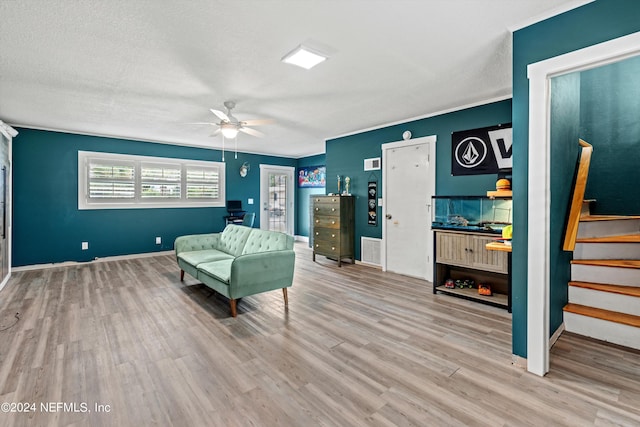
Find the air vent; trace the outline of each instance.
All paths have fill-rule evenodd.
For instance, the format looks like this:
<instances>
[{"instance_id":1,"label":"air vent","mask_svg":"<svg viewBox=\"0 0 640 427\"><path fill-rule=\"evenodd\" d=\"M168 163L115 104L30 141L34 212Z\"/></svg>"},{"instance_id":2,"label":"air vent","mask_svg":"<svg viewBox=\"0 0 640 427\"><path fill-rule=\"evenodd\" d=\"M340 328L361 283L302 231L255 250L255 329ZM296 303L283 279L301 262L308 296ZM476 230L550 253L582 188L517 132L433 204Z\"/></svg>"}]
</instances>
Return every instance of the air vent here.
<instances>
[{"instance_id":1,"label":"air vent","mask_svg":"<svg viewBox=\"0 0 640 427\"><path fill-rule=\"evenodd\" d=\"M361 237L361 263L366 264L377 266L381 266L381 239L375 238L365 237Z\"/></svg>"},{"instance_id":2,"label":"air vent","mask_svg":"<svg viewBox=\"0 0 640 427\"><path fill-rule=\"evenodd\" d=\"M364 161L364 169L365 171L376 170L380 170L381 168L381 164L380 157L376 158L372 158L366 159Z\"/></svg>"}]
</instances>

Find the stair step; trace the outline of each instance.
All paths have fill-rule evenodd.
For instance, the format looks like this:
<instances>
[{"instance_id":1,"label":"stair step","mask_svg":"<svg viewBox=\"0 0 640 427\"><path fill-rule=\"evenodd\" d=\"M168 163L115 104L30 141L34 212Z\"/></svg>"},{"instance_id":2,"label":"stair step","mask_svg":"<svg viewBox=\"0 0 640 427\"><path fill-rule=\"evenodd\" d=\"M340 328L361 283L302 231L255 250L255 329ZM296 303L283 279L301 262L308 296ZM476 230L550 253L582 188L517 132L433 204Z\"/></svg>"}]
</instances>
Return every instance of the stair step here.
<instances>
[{"instance_id":1,"label":"stair step","mask_svg":"<svg viewBox=\"0 0 640 427\"><path fill-rule=\"evenodd\" d=\"M612 311L579 305L570 303L566 305L563 311L565 330L567 331L636 349L640 349L640 316L625 314Z\"/></svg>"},{"instance_id":2,"label":"stair step","mask_svg":"<svg viewBox=\"0 0 640 427\"><path fill-rule=\"evenodd\" d=\"M580 220L578 228L577 239L600 237L604 236L623 235L636 234L640 233L640 216L622 216L600 215L584 215Z\"/></svg>"},{"instance_id":3,"label":"stair step","mask_svg":"<svg viewBox=\"0 0 640 427\"><path fill-rule=\"evenodd\" d=\"M579 218L581 222L604 221L630 220L639 220L640 216L628 216L606 215L590 215Z\"/></svg>"},{"instance_id":4,"label":"stair step","mask_svg":"<svg viewBox=\"0 0 640 427\"><path fill-rule=\"evenodd\" d=\"M640 316L640 287L624 286L617 285L580 282L569 282L568 298L569 303L600 309L613 311L630 315Z\"/></svg>"},{"instance_id":5,"label":"stair step","mask_svg":"<svg viewBox=\"0 0 640 427\"><path fill-rule=\"evenodd\" d=\"M570 286L588 289L604 292L619 294L636 297L640 298L640 287L624 286L620 285L606 284L586 282L575 281L571 281L568 286Z\"/></svg>"},{"instance_id":6,"label":"stair step","mask_svg":"<svg viewBox=\"0 0 640 427\"><path fill-rule=\"evenodd\" d=\"M576 243L640 243L640 232L635 234L631 234L611 236L594 237L584 238L580 238L576 239Z\"/></svg>"},{"instance_id":7,"label":"stair step","mask_svg":"<svg viewBox=\"0 0 640 427\"><path fill-rule=\"evenodd\" d=\"M569 303L564 307L563 311L608 321L623 324L634 327L640 328L640 316L638 316L592 307Z\"/></svg>"},{"instance_id":8,"label":"stair step","mask_svg":"<svg viewBox=\"0 0 640 427\"><path fill-rule=\"evenodd\" d=\"M640 259L640 234L627 235L577 239L573 255L574 260L602 259L621 260L635 260Z\"/></svg>"},{"instance_id":9,"label":"stair step","mask_svg":"<svg viewBox=\"0 0 640 427\"><path fill-rule=\"evenodd\" d=\"M621 285L627 286L640 287L640 260L608 259L575 259L571 261L571 281Z\"/></svg>"},{"instance_id":10,"label":"stair step","mask_svg":"<svg viewBox=\"0 0 640 427\"><path fill-rule=\"evenodd\" d=\"M570 264L579 265L588 265L604 267L626 268L635 269L640 269L640 260L603 260L587 259L585 260L572 260Z\"/></svg>"}]
</instances>

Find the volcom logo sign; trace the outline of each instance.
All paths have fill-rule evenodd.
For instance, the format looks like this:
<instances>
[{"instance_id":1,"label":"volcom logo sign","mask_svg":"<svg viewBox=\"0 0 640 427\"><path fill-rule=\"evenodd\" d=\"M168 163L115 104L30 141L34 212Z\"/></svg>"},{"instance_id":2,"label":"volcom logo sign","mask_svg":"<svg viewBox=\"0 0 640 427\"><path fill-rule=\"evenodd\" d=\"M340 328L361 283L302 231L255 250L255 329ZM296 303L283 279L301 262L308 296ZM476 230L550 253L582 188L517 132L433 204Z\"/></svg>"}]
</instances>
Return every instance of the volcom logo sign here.
<instances>
[{"instance_id":1,"label":"volcom logo sign","mask_svg":"<svg viewBox=\"0 0 640 427\"><path fill-rule=\"evenodd\" d=\"M487 154L487 146L481 139L474 137L469 137L460 142L456 148L455 159L459 165L465 168L472 168L477 166L483 162Z\"/></svg>"},{"instance_id":2,"label":"volcom logo sign","mask_svg":"<svg viewBox=\"0 0 640 427\"><path fill-rule=\"evenodd\" d=\"M490 139L497 165L499 169L512 168L512 128L511 127L490 131L487 132Z\"/></svg>"},{"instance_id":3,"label":"volcom logo sign","mask_svg":"<svg viewBox=\"0 0 640 427\"><path fill-rule=\"evenodd\" d=\"M512 131L511 124L490 127L452 133L452 175L496 174L499 169L512 168Z\"/></svg>"}]
</instances>

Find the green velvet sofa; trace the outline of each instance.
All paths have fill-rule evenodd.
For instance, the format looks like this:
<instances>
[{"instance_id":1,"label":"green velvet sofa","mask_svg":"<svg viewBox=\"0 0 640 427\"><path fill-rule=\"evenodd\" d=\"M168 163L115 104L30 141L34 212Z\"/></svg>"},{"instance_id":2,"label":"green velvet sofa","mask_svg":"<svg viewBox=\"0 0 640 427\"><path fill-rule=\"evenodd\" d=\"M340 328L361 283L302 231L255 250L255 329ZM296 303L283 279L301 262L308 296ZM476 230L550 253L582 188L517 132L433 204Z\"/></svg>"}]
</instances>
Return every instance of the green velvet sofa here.
<instances>
[{"instance_id":1,"label":"green velvet sofa","mask_svg":"<svg viewBox=\"0 0 640 427\"><path fill-rule=\"evenodd\" d=\"M292 285L295 260L293 248L294 240L292 236L278 232L261 230L238 225L230 224L220 233L179 236L174 245L178 265L181 269L180 280L184 280L185 272L197 279L210 288L229 298L232 317L237 317L237 300L246 296L282 288L285 306L288 305L287 288Z\"/></svg>"}]
</instances>

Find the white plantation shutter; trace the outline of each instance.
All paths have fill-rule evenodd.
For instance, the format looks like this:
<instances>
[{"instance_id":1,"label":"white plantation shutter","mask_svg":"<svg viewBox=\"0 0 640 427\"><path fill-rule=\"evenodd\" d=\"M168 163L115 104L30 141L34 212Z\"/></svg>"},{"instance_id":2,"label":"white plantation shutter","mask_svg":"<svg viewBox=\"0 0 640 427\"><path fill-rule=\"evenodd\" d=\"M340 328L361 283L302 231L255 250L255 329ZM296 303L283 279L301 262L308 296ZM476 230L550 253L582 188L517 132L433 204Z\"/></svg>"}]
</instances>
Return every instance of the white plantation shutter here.
<instances>
[{"instance_id":1,"label":"white plantation shutter","mask_svg":"<svg viewBox=\"0 0 640 427\"><path fill-rule=\"evenodd\" d=\"M141 187L141 197L144 199L181 199L181 184L182 168L180 164L160 164L142 163L140 167Z\"/></svg>"},{"instance_id":2,"label":"white plantation shutter","mask_svg":"<svg viewBox=\"0 0 640 427\"><path fill-rule=\"evenodd\" d=\"M91 159L88 163L88 177L89 181L88 192L88 198L91 200L131 200L135 198L135 164L132 162L120 161L106 161L106 159Z\"/></svg>"},{"instance_id":3,"label":"white plantation shutter","mask_svg":"<svg viewBox=\"0 0 640 427\"><path fill-rule=\"evenodd\" d=\"M210 207L225 206L225 163L105 153L78 151L78 209L156 208L167 207Z\"/></svg>"},{"instance_id":4,"label":"white plantation shutter","mask_svg":"<svg viewBox=\"0 0 640 427\"><path fill-rule=\"evenodd\" d=\"M186 185L187 193L186 195L188 199L215 199L219 198L220 190L220 171L218 167L207 167L187 166L186 171Z\"/></svg>"}]
</instances>

